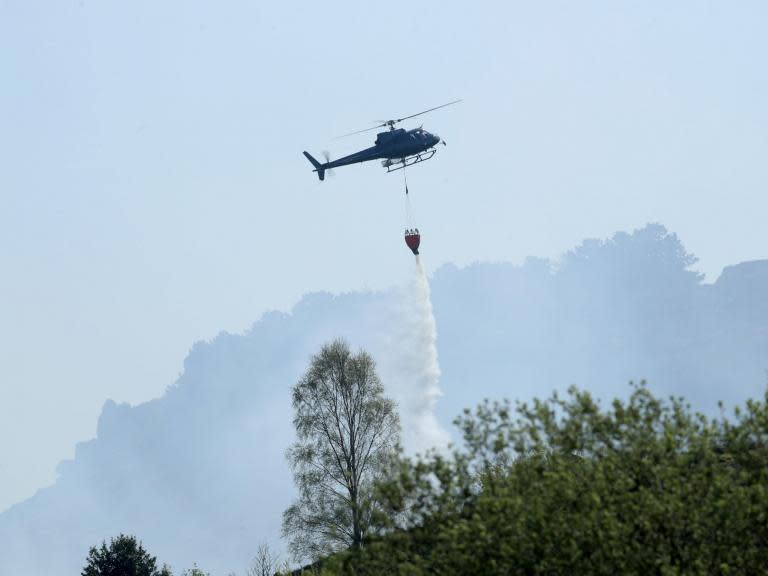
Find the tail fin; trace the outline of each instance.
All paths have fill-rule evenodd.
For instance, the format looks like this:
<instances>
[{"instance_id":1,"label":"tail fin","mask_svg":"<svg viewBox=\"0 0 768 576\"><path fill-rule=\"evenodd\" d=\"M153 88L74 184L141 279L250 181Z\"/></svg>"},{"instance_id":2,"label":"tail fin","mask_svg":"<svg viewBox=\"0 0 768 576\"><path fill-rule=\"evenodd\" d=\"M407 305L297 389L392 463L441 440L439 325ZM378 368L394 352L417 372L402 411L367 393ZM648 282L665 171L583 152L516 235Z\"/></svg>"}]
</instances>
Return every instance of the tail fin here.
<instances>
[{"instance_id":1,"label":"tail fin","mask_svg":"<svg viewBox=\"0 0 768 576\"><path fill-rule=\"evenodd\" d=\"M325 169L322 164L318 162L315 158L311 156L308 152L304 151L303 153L306 158L311 162L315 169L318 174L319 180L324 180L325 173Z\"/></svg>"}]
</instances>

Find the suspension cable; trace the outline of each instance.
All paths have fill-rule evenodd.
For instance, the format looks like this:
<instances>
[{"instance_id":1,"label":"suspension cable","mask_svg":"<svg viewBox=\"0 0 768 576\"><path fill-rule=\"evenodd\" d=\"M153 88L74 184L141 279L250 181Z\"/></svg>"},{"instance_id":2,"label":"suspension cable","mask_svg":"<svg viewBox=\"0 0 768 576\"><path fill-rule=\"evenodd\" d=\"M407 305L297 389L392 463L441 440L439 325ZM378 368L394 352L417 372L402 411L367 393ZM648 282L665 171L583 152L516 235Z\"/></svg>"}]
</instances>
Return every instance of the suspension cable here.
<instances>
[{"instance_id":1,"label":"suspension cable","mask_svg":"<svg viewBox=\"0 0 768 576\"><path fill-rule=\"evenodd\" d=\"M403 179L405 191L404 203L405 207L406 229L413 229L415 228L413 212L408 189L406 171L404 166L403 171Z\"/></svg>"}]
</instances>

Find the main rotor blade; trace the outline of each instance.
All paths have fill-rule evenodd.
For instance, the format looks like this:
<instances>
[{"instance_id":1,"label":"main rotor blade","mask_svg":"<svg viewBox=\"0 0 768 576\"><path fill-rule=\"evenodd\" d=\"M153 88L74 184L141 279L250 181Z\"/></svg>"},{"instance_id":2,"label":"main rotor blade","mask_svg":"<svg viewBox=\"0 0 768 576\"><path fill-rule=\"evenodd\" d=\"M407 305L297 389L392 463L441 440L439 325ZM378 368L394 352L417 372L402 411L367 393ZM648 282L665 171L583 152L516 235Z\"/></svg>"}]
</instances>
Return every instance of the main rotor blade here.
<instances>
[{"instance_id":1,"label":"main rotor blade","mask_svg":"<svg viewBox=\"0 0 768 576\"><path fill-rule=\"evenodd\" d=\"M418 113L394 120L382 121L378 125L368 128L356 131L333 138L335 140L381 128L389 126L389 127L394 128L394 124L398 123L404 120L412 118L438 109L461 102L462 98L454 101L431 108Z\"/></svg>"},{"instance_id":2,"label":"main rotor blade","mask_svg":"<svg viewBox=\"0 0 768 576\"><path fill-rule=\"evenodd\" d=\"M385 123L372 127L361 130L356 131L333 138L335 140L362 133L381 128L388 125L385 121Z\"/></svg>"},{"instance_id":3,"label":"main rotor blade","mask_svg":"<svg viewBox=\"0 0 768 576\"><path fill-rule=\"evenodd\" d=\"M442 108L462 101L462 99L459 99L427 110L408 116L395 120L395 122L400 122L406 119L408 119Z\"/></svg>"}]
</instances>

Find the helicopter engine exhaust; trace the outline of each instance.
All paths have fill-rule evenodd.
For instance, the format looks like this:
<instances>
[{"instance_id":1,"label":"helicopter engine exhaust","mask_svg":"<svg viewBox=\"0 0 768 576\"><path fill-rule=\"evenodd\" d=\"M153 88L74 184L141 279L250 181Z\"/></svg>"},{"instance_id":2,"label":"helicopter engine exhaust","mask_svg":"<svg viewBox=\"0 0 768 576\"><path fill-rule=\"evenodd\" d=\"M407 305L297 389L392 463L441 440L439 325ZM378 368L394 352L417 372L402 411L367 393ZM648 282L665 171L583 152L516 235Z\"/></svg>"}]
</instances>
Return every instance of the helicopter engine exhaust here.
<instances>
[{"instance_id":1,"label":"helicopter engine exhaust","mask_svg":"<svg viewBox=\"0 0 768 576\"><path fill-rule=\"evenodd\" d=\"M309 160L314 167L316 172L318 173L319 180L322 181L325 179L325 170L324 165L319 162L305 150L303 153L305 157Z\"/></svg>"}]
</instances>

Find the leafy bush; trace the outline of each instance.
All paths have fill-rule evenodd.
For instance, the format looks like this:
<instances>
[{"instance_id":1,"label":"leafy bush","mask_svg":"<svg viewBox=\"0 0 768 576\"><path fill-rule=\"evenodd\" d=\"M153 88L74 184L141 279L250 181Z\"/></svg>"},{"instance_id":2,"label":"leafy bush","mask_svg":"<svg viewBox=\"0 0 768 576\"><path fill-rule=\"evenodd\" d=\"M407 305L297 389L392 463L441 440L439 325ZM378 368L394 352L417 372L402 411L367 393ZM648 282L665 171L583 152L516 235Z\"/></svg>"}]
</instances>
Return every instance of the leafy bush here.
<instances>
[{"instance_id":1,"label":"leafy bush","mask_svg":"<svg viewBox=\"0 0 768 576\"><path fill-rule=\"evenodd\" d=\"M679 397L661 401L640 384L626 402L616 400L605 410L586 393L571 388L564 399L557 395L531 404L485 403L455 420L464 437L464 448L445 458L437 453L416 461L403 460L397 477L378 487L391 508L388 536L367 541L361 549L332 557L325 565L326 574L643 574L762 574L768 564L768 408L765 402L750 401L730 419L709 419L692 411Z\"/></svg>"},{"instance_id":2,"label":"leafy bush","mask_svg":"<svg viewBox=\"0 0 768 576\"><path fill-rule=\"evenodd\" d=\"M99 548L95 547L91 548L84 568L81 576L171 576L170 570L165 566L159 571L156 566L156 558L145 551L141 543L137 541L135 537L122 534L115 538L111 539L109 546L104 541Z\"/></svg>"}]
</instances>

